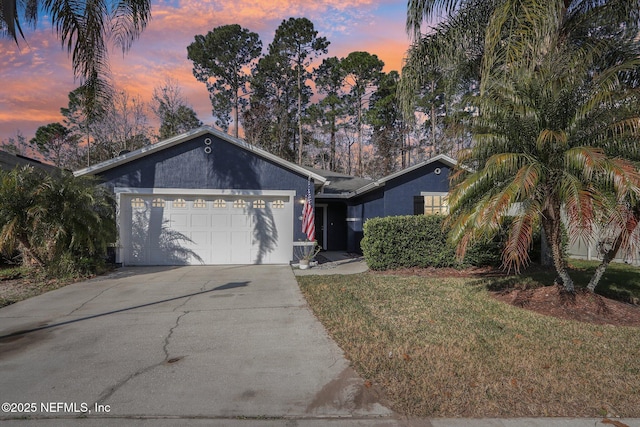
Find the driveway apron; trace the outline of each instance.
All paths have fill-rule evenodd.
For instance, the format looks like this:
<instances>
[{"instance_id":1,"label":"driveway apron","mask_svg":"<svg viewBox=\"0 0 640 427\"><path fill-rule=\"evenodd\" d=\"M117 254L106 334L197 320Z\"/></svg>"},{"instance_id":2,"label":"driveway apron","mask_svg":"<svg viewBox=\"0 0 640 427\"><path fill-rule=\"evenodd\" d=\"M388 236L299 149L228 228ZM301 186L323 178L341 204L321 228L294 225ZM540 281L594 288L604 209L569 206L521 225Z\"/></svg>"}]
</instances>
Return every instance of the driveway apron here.
<instances>
[{"instance_id":1,"label":"driveway apron","mask_svg":"<svg viewBox=\"0 0 640 427\"><path fill-rule=\"evenodd\" d=\"M345 417L352 419L391 418L393 414L352 370L342 353L310 311L288 266L202 266L198 267L154 267L122 268L106 276L79 283L0 309L0 401L16 405L0 414L0 420L28 418L43 419L112 418L205 419L332 419Z\"/></svg>"}]
</instances>

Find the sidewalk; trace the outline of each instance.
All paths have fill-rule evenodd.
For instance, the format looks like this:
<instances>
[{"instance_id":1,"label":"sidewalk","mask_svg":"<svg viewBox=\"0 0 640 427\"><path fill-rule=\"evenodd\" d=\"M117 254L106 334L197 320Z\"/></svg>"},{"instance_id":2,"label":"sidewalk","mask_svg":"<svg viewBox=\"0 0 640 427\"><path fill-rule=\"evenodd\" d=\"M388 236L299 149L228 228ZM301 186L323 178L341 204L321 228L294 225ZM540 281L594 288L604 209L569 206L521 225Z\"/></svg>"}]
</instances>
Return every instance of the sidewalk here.
<instances>
[{"instance_id":1,"label":"sidewalk","mask_svg":"<svg viewBox=\"0 0 640 427\"><path fill-rule=\"evenodd\" d=\"M318 264L306 270L300 270L295 264L293 267L294 274L298 276L311 275L351 274L361 273L367 271L368 267L363 256L339 251L325 251L317 255Z\"/></svg>"}]
</instances>

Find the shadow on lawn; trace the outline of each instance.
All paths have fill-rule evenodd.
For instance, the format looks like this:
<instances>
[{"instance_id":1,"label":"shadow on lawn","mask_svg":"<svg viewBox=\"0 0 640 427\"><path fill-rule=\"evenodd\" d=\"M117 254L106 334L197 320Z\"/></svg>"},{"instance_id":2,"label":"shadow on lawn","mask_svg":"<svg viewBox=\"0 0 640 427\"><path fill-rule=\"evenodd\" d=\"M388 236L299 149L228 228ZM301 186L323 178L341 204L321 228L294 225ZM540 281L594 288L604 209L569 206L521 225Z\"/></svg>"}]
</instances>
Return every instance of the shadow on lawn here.
<instances>
[{"instance_id":1,"label":"shadow on lawn","mask_svg":"<svg viewBox=\"0 0 640 427\"><path fill-rule=\"evenodd\" d=\"M627 303L640 304L640 267L626 264L613 263L609 266L595 292L602 296ZM527 290L539 288L545 286L552 286L557 276L553 268L539 265L531 265L520 274L516 275L478 277L478 280L473 282L474 285L483 286L491 292L508 292L514 290ZM569 271L578 289L586 287L599 262L591 261L571 260Z\"/></svg>"}]
</instances>

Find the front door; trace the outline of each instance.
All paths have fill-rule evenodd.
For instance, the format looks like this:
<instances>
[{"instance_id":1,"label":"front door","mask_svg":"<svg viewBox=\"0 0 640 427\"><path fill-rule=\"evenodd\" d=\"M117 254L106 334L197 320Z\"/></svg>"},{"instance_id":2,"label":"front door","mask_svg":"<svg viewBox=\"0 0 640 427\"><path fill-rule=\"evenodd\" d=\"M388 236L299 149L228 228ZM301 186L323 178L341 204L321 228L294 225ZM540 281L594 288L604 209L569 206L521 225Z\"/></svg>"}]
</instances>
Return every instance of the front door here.
<instances>
[{"instance_id":1,"label":"front door","mask_svg":"<svg viewBox=\"0 0 640 427\"><path fill-rule=\"evenodd\" d=\"M326 240L325 232L326 228L326 205L316 205L314 213L315 213L315 219L316 241L320 247L326 250L325 242Z\"/></svg>"}]
</instances>

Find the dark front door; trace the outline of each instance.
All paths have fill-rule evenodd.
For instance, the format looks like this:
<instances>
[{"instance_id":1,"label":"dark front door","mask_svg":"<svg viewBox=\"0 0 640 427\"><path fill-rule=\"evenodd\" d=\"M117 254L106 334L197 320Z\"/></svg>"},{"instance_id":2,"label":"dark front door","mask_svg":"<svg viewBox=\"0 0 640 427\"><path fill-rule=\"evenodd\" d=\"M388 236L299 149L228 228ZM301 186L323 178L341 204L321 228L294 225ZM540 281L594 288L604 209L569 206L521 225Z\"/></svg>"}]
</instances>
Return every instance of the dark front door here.
<instances>
[{"instance_id":1,"label":"dark front door","mask_svg":"<svg viewBox=\"0 0 640 427\"><path fill-rule=\"evenodd\" d=\"M319 246L326 250L324 239L324 230L325 232L324 221L325 216L324 214L325 210L325 206L315 206L315 230L316 240Z\"/></svg>"}]
</instances>

